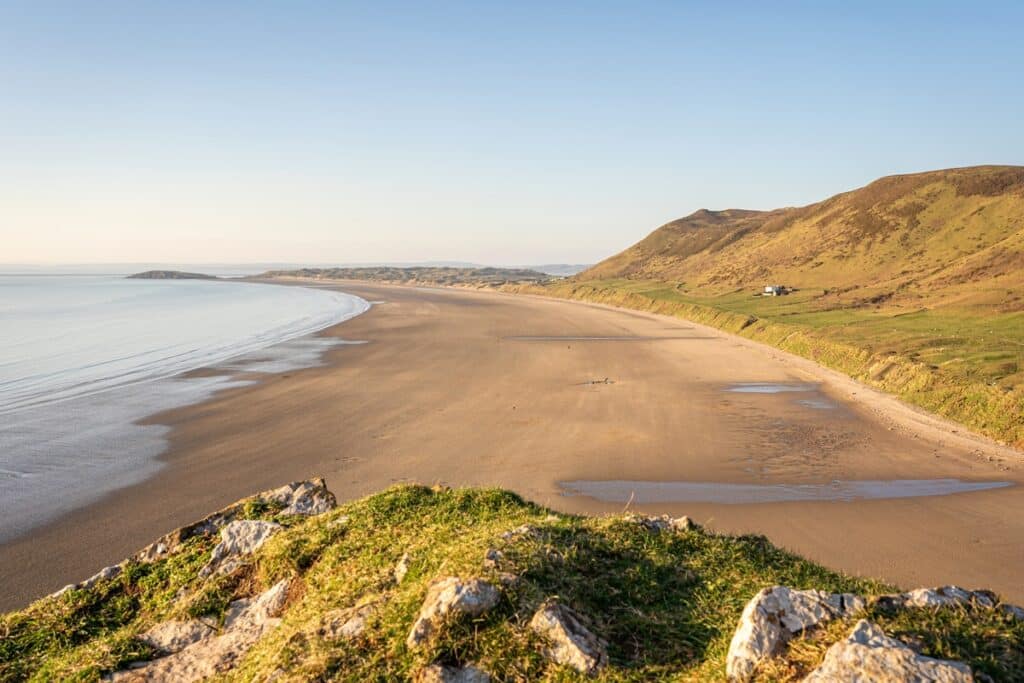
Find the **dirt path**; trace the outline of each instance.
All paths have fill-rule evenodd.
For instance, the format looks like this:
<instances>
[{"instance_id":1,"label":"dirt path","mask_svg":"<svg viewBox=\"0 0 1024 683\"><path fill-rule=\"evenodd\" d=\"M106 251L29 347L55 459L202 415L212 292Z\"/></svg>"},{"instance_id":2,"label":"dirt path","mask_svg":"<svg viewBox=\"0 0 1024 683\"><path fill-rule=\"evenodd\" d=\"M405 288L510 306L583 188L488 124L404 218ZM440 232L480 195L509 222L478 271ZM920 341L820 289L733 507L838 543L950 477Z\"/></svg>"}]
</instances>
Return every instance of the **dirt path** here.
<instances>
[{"instance_id":1,"label":"dirt path","mask_svg":"<svg viewBox=\"0 0 1024 683\"><path fill-rule=\"evenodd\" d=\"M621 511L624 504L564 493L558 482L582 480L678 481L768 485L828 484L833 481L949 479L1014 483L1012 487L953 495L877 500L752 503L664 502L632 506L643 511L688 514L720 531L765 533L771 540L833 567L913 586L950 583L994 589L1013 601L1024 602L1024 492L1021 454L995 446L803 359L682 320L573 302L487 293L351 284L340 288L381 304L324 334L368 342L331 351L329 366L270 376L258 386L228 391L208 402L152 418L173 428L164 470L153 479L124 490L0 548L1 608L14 606L117 561L160 534L252 492L321 473L341 499L355 498L401 481L504 486L545 505L578 512ZM760 382L803 389L777 393Z\"/></svg>"}]
</instances>

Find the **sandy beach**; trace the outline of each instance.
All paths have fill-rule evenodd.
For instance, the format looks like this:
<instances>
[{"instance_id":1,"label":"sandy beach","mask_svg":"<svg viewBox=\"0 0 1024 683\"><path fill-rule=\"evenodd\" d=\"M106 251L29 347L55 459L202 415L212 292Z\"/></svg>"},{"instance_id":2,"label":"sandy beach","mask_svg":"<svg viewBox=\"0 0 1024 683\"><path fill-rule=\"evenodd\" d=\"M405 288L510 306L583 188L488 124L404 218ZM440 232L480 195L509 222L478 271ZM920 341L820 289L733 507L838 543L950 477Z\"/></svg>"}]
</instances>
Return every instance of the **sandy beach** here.
<instances>
[{"instance_id":1,"label":"sandy beach","mask_svg":"<svg viewBox=\"0 0 1024 683\"><path fill-rule=\"evenodd\" d=\"M623 480L629 482L702 482L764 486L947 479L1013 485L952 495L864 500L807 500L764 503L672 501L630 504L636 511L688 515L718 531L760 533L779 544L835 568L913 586L950 584L993 589L1010 601L1024 602L1024 474L1020 454L976 437L805 360L678 319L571 302L493 293L340 283L329 285L376 303L370 312L320 333L361 343L330 350L326 366L272 375L254 386L229 390L204 403L149 417L172 428L163 468L154 478L121 490L0 547L0 608L11 609L118 561L161 534L253 492L320 474L341 500L353 499L399 482L502 486L536 502L571 512L619 512L625 504L567 492L560 482Z\"/></svg>"}]
</instances>

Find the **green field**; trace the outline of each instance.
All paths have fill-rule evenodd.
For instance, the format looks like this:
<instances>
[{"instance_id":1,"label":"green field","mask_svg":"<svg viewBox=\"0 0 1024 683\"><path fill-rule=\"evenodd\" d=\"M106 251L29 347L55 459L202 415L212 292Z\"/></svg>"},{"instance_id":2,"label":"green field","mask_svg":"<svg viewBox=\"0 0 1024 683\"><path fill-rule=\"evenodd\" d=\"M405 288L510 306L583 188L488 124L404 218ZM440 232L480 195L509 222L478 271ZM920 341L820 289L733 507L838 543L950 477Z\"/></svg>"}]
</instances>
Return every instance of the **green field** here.
<instances>
[{"instance_id":1,"label":"green field","mask_svg":"<svg viewBox=\"0 0 1024 683\"><path fill-rule=\"evenodd\" d=\"M1024 447L1024 312L982 312L982 307L960 308L953 306L927 309L857 304L845 307L823 294L824 288L805 288L784 297L756 297L750 289L713 296L697 296L682 283L614 279L591 281L565 281L531 291L552 296L602 302L687 318L723 329L802 355L1006 443Z\"/></svg>"}]
</instances>

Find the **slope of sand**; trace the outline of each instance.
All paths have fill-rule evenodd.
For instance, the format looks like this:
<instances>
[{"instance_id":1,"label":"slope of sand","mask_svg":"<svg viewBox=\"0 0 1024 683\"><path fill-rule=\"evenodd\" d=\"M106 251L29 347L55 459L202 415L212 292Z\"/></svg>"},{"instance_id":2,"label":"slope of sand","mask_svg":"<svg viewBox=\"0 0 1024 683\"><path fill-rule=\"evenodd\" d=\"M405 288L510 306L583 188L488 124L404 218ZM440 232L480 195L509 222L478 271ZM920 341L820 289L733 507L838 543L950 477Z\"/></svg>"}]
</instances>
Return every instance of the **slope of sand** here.
<instances>
[{"instance_id":1,"label":"slope of sand","mask_svg":"<svg viewBox=\"0 0 1024 683\"><path fill-rule=\"evenodd\" d=\"M834 480L957 479L1016 484L995 490L902 499L741 504L674 502L632 505L639 511L689 515L719 531L764 533L780 544L833 567L913 586L953 583L994 589L1012 601L1024 601L1024 474L1020 454L985 442L802 359L678 319L571 302L490 293L352 284L332 285L378 303L367 313L322 333L365 343L331 350L327 366L270 376L256 386L226 391L208 402L150 418L173 428L160 474L0 547L1 607L11 608L119 560L163 533L255 491L321 473L341 499L351 499L402 481L508 487L537 502L572 512L622 511L623 505L565 493L558 482L581 480L695 481L752 484L823 484ZM812 383L812 391L770 394L727 391L733 383Z\"/></svg>"}]
</instances>

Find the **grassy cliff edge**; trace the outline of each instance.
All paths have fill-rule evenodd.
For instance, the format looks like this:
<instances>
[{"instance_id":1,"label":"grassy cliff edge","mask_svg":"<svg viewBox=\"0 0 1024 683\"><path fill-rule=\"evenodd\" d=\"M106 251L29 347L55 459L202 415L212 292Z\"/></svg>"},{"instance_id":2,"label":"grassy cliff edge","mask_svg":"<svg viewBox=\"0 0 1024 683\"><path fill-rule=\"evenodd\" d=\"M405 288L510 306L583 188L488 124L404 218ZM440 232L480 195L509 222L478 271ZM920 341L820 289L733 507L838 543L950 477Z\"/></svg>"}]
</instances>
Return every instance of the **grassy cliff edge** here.
<instances>
[{"instance_id":1,"label":"grassy cliff edge","mask_svg":"<svg viewBox=\"0 0 1024 683\"><path fill-rule=\"evenodd\" d=\"M207 524L179 537L181 546L153 561L127 560L114 576L37 601L25 609L0 617L0 681L92 680L161 654L138 637L159 622L188 620L226 631L240 602L275 585L288 587L278 621L248 650L237 653L217 675L222 680L410 680L433 664L480 667L495 680L583 680L583 674L545 658L545 640L527 627L533 612L552 597L581 614L588 628L607 642L608 665L595 674L598 680L723 680L728 646L744 605L760 590L775 585L877 596L894 590L878 582L844 576L772 546L764 537L719 535L693 526L669 528L635 516L582 517L556 514L502 490L400 486L317 515L293 515L257 496L233 508L232 519L271 521L282 528L229 572L202 577L218 537ZM1012 681L1024 677L1024 623L1009 612L971 605L893 610L885 599L869 599L857 614L795 636L778 655L758 668L759 680L797 680L820 663L826 649L848 631L854 619L867 618L923 655L965 662L977 675ZM432 581L442 576L477 577L503 588L495 608L479 616L449 619L425 647L411 648L406 638ZM330 626L331 615L355 608L366 621L358 633L344 636Z\"/></svg>"}]
</instances>

